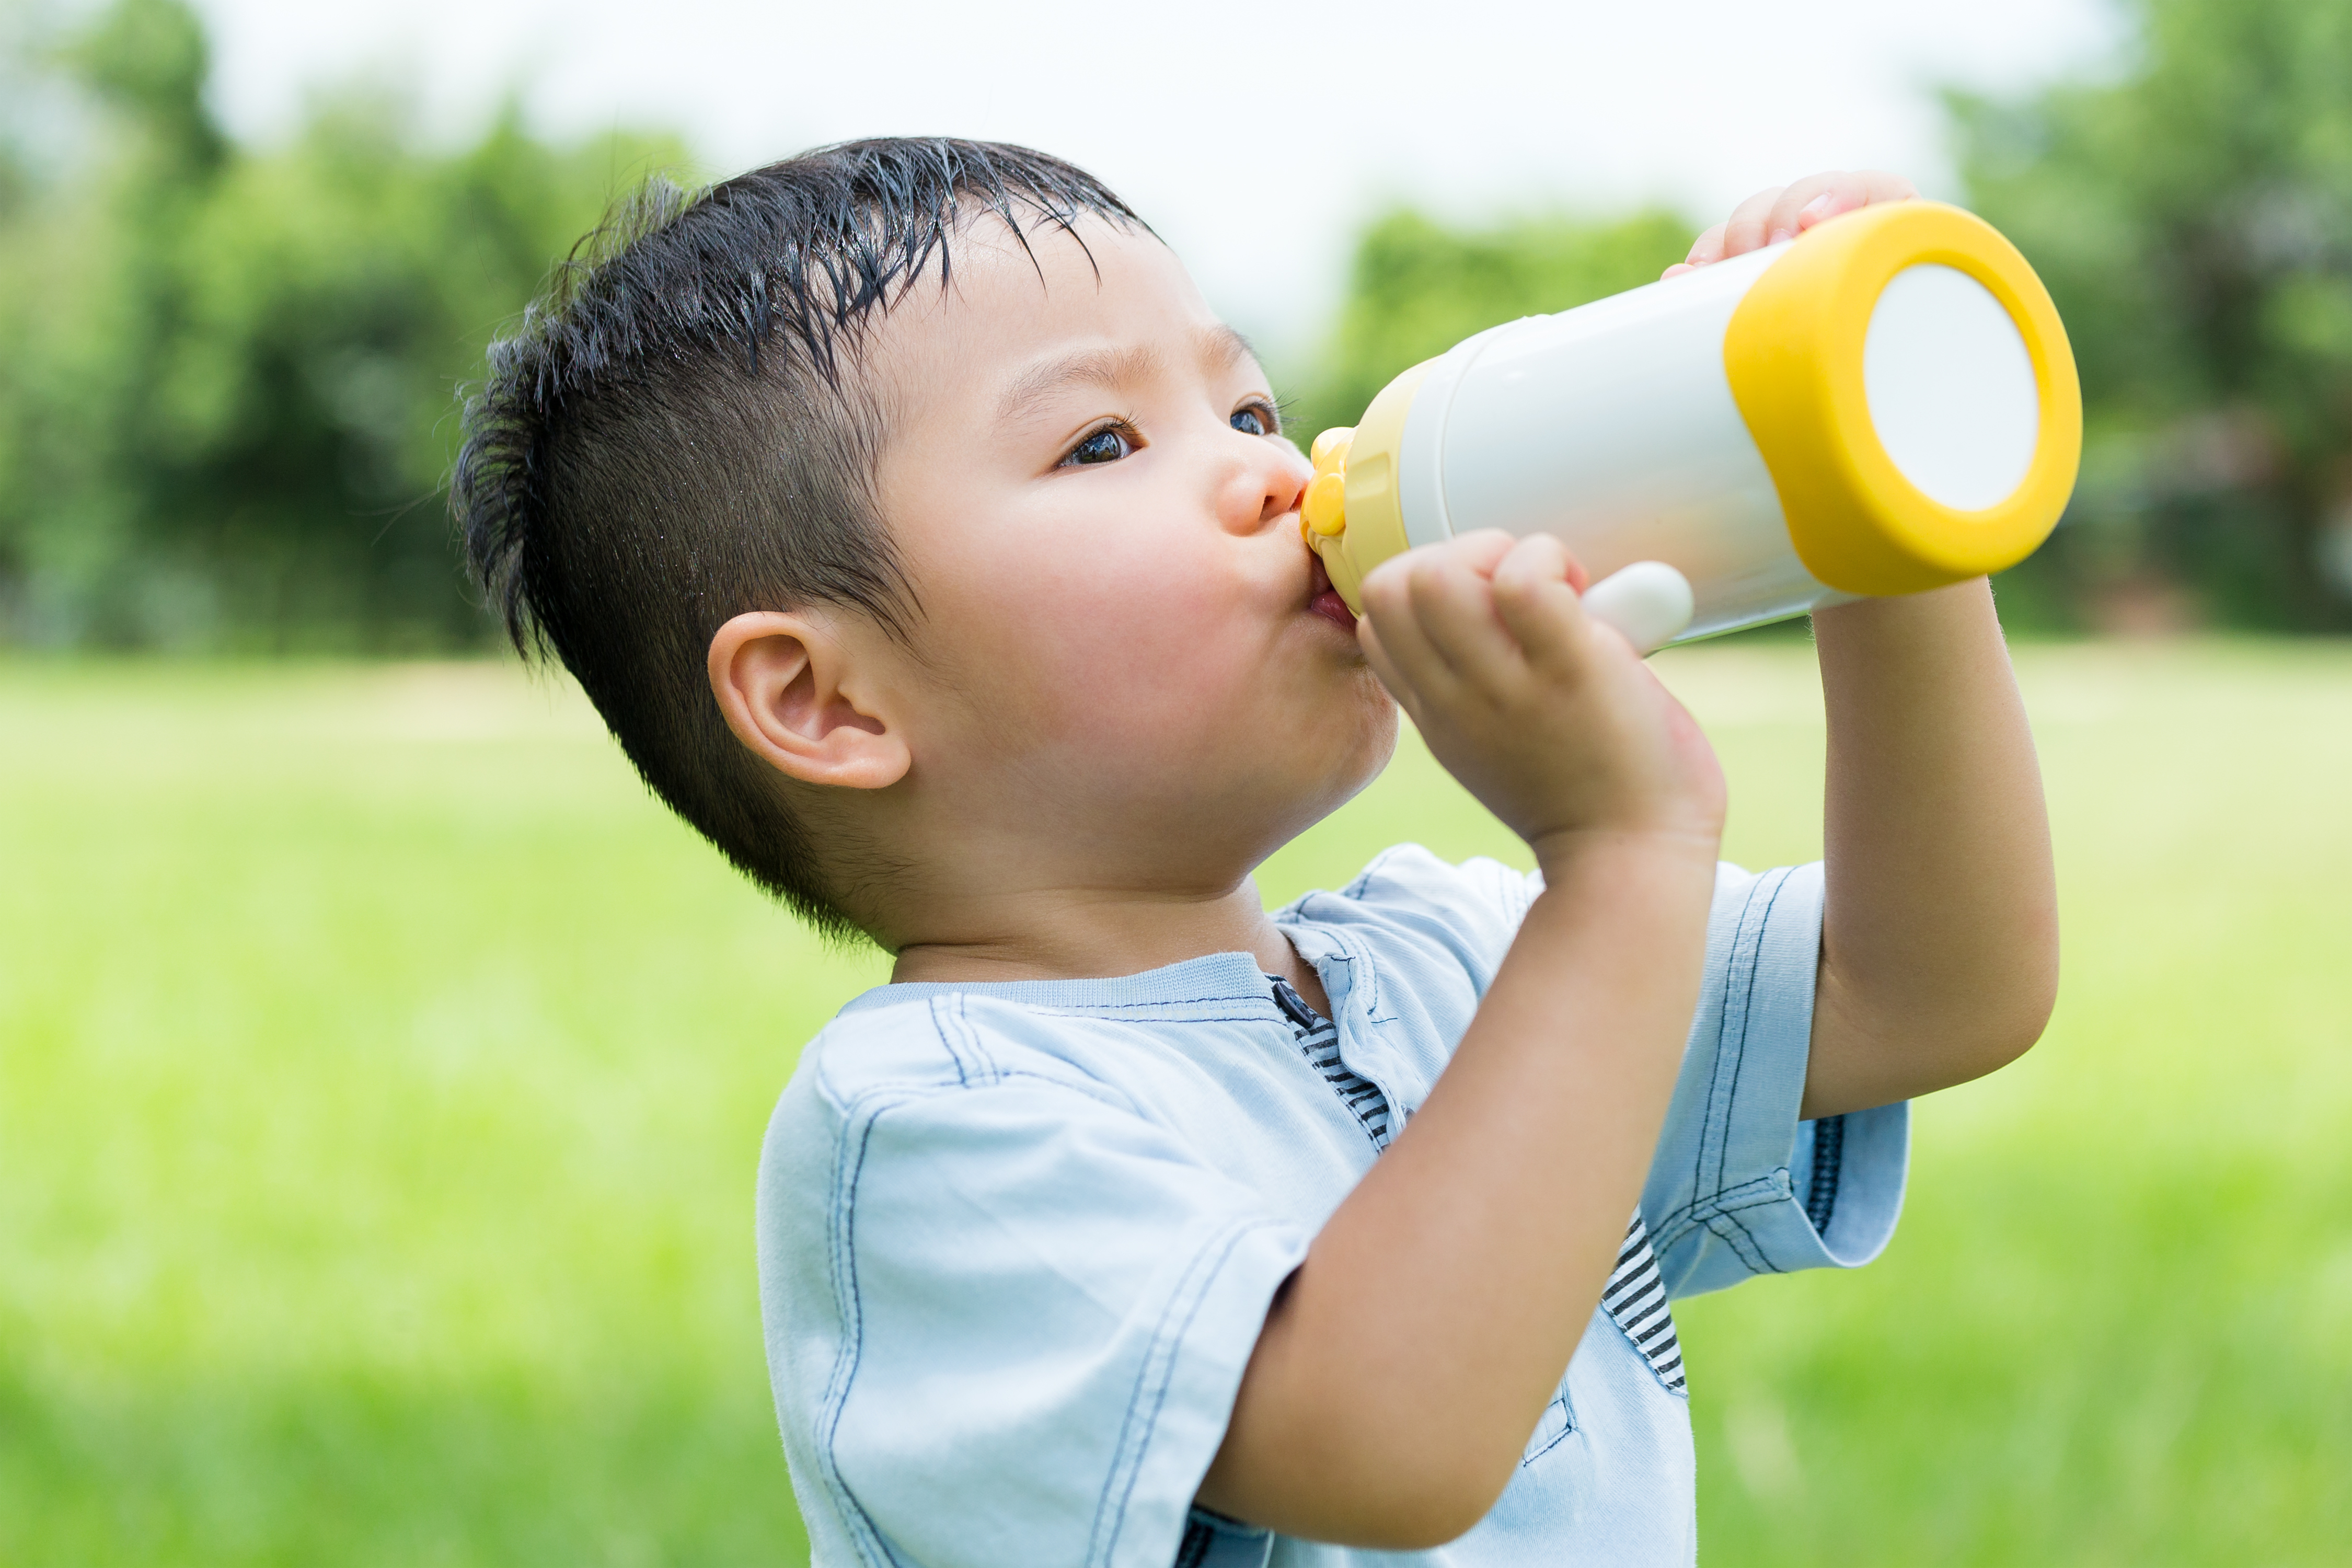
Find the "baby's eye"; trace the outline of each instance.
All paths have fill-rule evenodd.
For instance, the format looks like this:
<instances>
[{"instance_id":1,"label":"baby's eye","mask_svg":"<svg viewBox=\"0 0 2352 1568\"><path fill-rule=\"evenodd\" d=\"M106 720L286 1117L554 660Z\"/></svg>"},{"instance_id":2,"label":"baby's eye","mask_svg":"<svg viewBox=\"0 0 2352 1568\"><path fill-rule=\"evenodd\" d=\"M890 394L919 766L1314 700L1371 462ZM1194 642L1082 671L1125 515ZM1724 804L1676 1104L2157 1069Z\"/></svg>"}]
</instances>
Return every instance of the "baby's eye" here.
<instances>
[{"instance_id":1,"label":"baby's eye","mask_svg":"<svg viewBox=\"0 0 2352 1568\"><path fill-rule=\"evenodd\" d=\"M1124 431L1117 426L1108 426L1092 433L1079 441L1064 458L1061 466L1094 465L1116 461L1130 454L1135 447Z\"/></svg>"},{"instance_id":2,"label":"baby's eye","mask_svg":"<svg viewBox=\"0 0 2352 1568\"><path fill-rule=\"evenodd\" d=\"M1278 427L1278 421L1269 406L1255 403L1244 406L1232 415L1229 422L1233 428L1247 435L1261 436L1273 434Z\"/></svg>"}]
</instances>

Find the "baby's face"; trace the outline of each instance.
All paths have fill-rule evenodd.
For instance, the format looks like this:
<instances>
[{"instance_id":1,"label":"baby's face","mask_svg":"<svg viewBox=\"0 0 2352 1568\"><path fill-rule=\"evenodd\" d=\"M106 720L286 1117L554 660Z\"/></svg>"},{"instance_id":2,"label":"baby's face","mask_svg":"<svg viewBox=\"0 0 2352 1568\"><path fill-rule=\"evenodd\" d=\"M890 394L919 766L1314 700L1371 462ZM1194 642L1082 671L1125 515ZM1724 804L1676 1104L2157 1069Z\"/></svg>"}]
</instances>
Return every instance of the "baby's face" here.
<instances>
[{"instance_id":1,"label":"baby's face","mask_svg":"<svg viewBox=\"0 0 2352 1568\"><path fill-rule=\"evenodd\" d=\"M915 778L951 788L959 810L1013 814L1051 828L1051 853L1122 875L1172 849L1209 878L1238 874L1363 785L1392 750L1395 710L1360 652L1350 620L1299 534L1297 506L1309 467L1277 430L1270 386L1246 345L1212 312L1176 258L1159 240L1088 218L1072 234L1040 226L1023 247L992 218L961 237L948 291L920 287L888 316L866 362L890 410L890 441L878 472L880 506L922 609L914 641L928 679L909 734Z\"/></svg>"}]
</instances>

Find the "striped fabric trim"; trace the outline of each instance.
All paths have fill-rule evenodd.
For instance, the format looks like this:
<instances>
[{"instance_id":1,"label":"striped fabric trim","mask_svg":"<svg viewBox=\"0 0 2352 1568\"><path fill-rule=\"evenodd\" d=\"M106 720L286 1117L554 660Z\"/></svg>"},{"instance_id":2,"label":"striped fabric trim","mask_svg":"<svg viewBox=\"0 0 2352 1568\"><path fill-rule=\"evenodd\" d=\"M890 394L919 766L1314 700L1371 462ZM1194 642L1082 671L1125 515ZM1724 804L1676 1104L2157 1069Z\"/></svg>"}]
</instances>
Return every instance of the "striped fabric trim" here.
<instances>
[{"instance_id":1,"label":"striped fabric trim","mask_svg":"<svg viewBox=\"0 0 2352 1568\"><path fill-rule=\"evenodd\" d=\"M1808 1218L1817 1234L1826 1237L1834 1213L1841 1171L1845 1117L1840 1115L1819 1120L1815 1124L1811 1179L1804 1206Z\"/></svg>"},{"instance_id":2,"label":"striped fabric trim","mask_svg":"<svg viewBox=\"0 0 2352 1568\"><path fill-rule=\"evenodd\" d=\"M1669 1391L1687 1391L1682 1355L1663 1279L1641 1214L1634 1213L1601 1301ZM1360 1121L1378 1150L1386 1148L1392 1135L1390 1106L1380 1088L1349 1069L1341 1062L1337 1027L1309 1006L1286 981L1269 974L1275 1002L1293 1026L1298 1047Z\"/></svg>"},{"instance_id":3,"label":"striped fabric trim","mask_svg":"<svg viewBox=\"0 0 2352 1568\"><path fill-rule=\"evenodd\" d=\"M1686 1393L1686 1380L1675 1329L1659 1268L1641 1214L1635 1212L1601 1300L1603 1307L1629 1337L1668 1390Z\"/></svg>"},{"instance_id":4,"label":"striped fabric trim","mask_svg":"<svg viewBox=\"0 0 2352 1568\"><path fill-rule=\"evenodd\" d=\"M1319 1016L1284 979L1268 975L1276 1003L1293 1026L1300 1049L1352 1112L1378 1150L1385 1150L1392 1136L1391 1108L1382 1091L1375 1084L1349 1069L1341 1059L1338 1031L1333 1022Z\"/></svg>"}]
</instances>

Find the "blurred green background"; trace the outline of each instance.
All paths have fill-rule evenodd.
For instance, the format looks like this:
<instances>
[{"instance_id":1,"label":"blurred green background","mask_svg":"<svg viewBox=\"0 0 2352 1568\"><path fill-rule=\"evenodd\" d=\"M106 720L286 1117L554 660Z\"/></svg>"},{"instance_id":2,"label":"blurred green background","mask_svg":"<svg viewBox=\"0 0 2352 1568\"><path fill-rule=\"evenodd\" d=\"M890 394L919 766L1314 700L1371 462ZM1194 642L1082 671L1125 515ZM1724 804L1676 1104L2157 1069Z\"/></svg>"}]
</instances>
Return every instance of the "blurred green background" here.
<instances>
[{"instance_id":1,"label":"blurred green background","mask_svg":"<svg viewBox=\"0 0 2352 1568\"><path fill-rule=\"evenodd\" d=\"M646 798L569 685L501 664L453 562L439 489L455 445L454 390L613 194L688 153L658 130L554 143L511 110L463 146L436 141L397 94L340 93L269 146L236 143L206 110L204 30L176 0L66 8L0 0L0 1565L792 1563L802 1557L759 1351L749 1202L760 1130L801 1042L880 965L811 941ZM1921 1105L1912 1205L1890 1256L1859 1275L1771 1281L1686 1306L1710 1563L2342 1563L2352 1531L2352 1019L2340 889L2351 874L2352 631L2352 9L2330 0L2139 0L2118 68L2012 99L1942 98L1969 201L2016 239L2052 286L2076 341L2089 413L2084 482L2054 541L2000 585L2053 788L2068 925L2066 983L2049 1039L2018 1068ZM1663 208L1455 224L1402 206L1370 220L1320 351L1284 368L1302 429L1347 421L1395 371L1489 323L1632 287L1681 255L1698 222ZM1764 865L1818 851L1822 734L1809 649L1788 637L1678 651L1659 663L1714 733L1735 783L1731 854ZM1378 786L1265 868L1269 900L1340 879L1394 840L1514 857L1517 847L1410 742Z\"/></svg>"}]
</instances>

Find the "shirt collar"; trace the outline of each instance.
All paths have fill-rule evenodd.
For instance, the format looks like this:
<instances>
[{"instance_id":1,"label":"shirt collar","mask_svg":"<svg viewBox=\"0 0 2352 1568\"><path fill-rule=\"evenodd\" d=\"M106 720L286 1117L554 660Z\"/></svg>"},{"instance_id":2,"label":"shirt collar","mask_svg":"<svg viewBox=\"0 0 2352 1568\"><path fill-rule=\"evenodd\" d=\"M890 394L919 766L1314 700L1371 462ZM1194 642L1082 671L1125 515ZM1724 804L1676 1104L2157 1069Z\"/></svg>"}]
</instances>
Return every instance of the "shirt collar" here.
<instances>
[{"instance_id":1,"label":"shirt collar","mask_svg":"<svg viewBox=\"0 0 2352 1568\"><path fill-rule=\"evenodd\" d=\"M993 997L1017 1005L1113 1016L1130 1016L1146 1009L1178 1008L1206 1003L1262 1001L1271 1009L1270 986L1252 955L1236 952L1212 954L1121 977L1008 982L894 983L870 989L848 1002L841 1011L847 1013L949 994Z\"/></svg>"}]
</instances>

